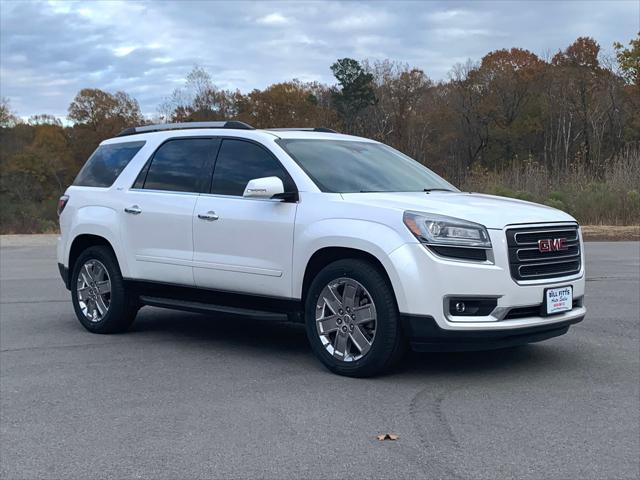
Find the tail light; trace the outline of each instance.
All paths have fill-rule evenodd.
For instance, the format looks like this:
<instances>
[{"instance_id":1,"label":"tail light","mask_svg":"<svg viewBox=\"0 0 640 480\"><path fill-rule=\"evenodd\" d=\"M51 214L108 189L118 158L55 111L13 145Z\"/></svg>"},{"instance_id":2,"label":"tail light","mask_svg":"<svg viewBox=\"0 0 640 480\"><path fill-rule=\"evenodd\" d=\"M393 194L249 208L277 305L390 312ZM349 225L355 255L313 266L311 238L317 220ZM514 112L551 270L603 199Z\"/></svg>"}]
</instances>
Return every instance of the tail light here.
<instances>
[{"instance_id":1,"label":"tail light","mask_svg":"<svg viewBox=\"0 0 640 480\"><path fill-rule=\"evenodd\" d=\"M58 200L57 211L58 216L60 216L65 207L68 202L69 198L70 197L66 195L62 195Z\"/></svg>"}]
</instances>

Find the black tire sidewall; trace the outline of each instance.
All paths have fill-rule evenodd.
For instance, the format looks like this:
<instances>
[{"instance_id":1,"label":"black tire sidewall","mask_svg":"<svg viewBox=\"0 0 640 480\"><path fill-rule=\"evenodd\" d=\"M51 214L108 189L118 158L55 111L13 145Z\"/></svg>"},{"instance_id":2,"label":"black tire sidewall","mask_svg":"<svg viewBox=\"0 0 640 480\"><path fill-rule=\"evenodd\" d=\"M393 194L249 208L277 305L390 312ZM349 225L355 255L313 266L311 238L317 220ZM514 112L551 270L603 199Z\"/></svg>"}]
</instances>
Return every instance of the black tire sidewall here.
<instances>
[{"instance_id":1,"label":"black tire sidewall","mask_svg":"<svg viewBox=\"0 0 640 480\"><path fill-rule=\"evenodd\" d=\"M346 259L336 261L328 265L317 274L310 286L305 299L305 324L308 339L315 354L330 371L343 375L358 377L367 377L382 373L390 367L398 350L398 343L403 341L399 321L399 316L394 294L385 275L369 262L357 259ZM364 286L370 294L375 305L377 317L376 333L370 351L362 358L352 362L344 362L335 358L327 352L318 335L315 318L315 310L317 301L322 290L328 283L342 277L352 278Z\"/></svg>"},{"instance_id":2,"label":"black tire sidewall","mask_svg":"<svg viewBox=\"0 0 640 480\"><path fill-rule=\"evenodd\" d=\"M88 248L81 253L74 264L70 285L73 306L78 319L83 326L92 333L114 333L122 331L129 327L135 315L133 308L130 302L124 285L124 281L114 254L108 247L100 246L94 246ZM77 298L77 282L80 270L85 263L93 259L98 260L105 266L111 282L111 297L108 312L99 322L91 322L83 314Z\"/></svg>"}]
</instances>

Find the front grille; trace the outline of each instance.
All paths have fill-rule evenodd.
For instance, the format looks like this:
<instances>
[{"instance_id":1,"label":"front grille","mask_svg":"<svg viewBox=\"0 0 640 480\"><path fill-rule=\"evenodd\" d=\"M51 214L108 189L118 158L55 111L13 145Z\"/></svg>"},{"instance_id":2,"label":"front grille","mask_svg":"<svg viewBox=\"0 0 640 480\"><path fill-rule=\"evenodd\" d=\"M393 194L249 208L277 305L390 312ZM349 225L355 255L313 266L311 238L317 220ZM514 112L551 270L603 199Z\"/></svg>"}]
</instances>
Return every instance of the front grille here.
<instances>
[{"instance_id":1,"label":"front grille","mask_svg":"<svg viewBox=\"0 0 640 480\"><path fill-rule=\"evenodd\" d=\"M511 276L516 280L535 280L562 277L577 274L581 268L581 252L577 225L564 226L527 227L511 228L506 231ZM538 244L540 240L561 239L566 239L566 250L545 252L540 251Z\"/></svg>"}]
</instances>

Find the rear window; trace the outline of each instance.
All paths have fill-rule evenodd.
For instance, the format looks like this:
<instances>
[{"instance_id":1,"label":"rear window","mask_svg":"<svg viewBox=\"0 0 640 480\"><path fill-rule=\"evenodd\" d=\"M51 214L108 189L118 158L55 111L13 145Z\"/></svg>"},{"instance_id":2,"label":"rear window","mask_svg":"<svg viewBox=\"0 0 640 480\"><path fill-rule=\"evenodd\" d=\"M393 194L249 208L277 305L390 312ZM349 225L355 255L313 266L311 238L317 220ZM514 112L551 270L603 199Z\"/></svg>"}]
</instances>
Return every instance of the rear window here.
<instances>
[{"instance_id":1,"label":"rear window","mask_svg":"<svg viewBox=\"0 0 640 480\"><path fill-rule=\"evenodd\" d=\"M213 156L219 142L208 138L187 138L170 140L161 145L153 156L144 181L143 189L159 190L179 192L192 192L199 193L207 190L210 182ZM134 188L139 184L138 179Z\"/></svg>"},{"instance_id":2,"label":"rear window","mask_svg":"<svg viewBox=\"0 0 640 480\"><path fill-rule=\"evenodd\" d=\"M78 174L73 185L78 186L101 187L110 187L131 160L146 142L138 141L99 146L91 156Z\"/></svg>"}]
</instances>

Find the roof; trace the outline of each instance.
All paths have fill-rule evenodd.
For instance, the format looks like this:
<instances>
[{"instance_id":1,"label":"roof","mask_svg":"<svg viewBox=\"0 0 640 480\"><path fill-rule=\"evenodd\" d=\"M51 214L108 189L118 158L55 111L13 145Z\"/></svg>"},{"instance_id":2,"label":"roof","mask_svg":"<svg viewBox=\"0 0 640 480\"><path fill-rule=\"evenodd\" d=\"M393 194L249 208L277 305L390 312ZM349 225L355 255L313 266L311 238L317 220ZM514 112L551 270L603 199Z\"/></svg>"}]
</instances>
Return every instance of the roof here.
<instances>
[{"instance_id":1,"label":"roof","mask_svg":"<svg viewBox=\"0 0 640 480\"><path fill-rule=\"evenodd\" d=\"M228 135L249 138L266 138L299 139L331 139L369 141L369 139L342 134L327 128L289 128L257 129L243 122L235 121L217 121L215 122L192 122L146 125L128 128L119 133L116 137L105 141L107 143L116 143L160 136L165 137L169 134L173 136L193 136L196 129L198 134L211 135L230 134Z\"/></svg>"},{"instance_id":2,"label":"roof","mask_svg":"<svg viewBox=\"0 0 640 480\"><path fill-rule=\"evenodd\" d=\"M211 121L209 122L186 122L146 125L134 127L130 127L123 130L117 135L119 137L153 132L173 130L200 129L226 129L249 130L255 130L255 128L245 122L237 121ZM312 128L275 128L267 130L280 132L289 131L300 131L330 133L338 133L331 129L322 127Z\"/></svg>"}]
</instances>

